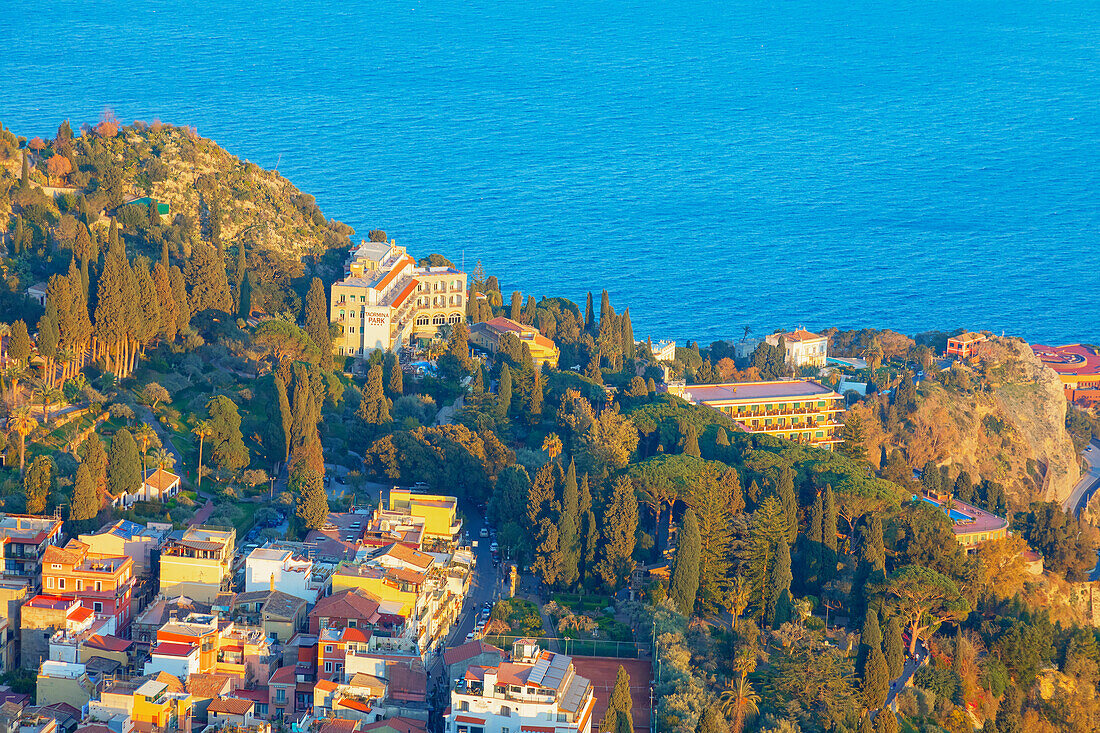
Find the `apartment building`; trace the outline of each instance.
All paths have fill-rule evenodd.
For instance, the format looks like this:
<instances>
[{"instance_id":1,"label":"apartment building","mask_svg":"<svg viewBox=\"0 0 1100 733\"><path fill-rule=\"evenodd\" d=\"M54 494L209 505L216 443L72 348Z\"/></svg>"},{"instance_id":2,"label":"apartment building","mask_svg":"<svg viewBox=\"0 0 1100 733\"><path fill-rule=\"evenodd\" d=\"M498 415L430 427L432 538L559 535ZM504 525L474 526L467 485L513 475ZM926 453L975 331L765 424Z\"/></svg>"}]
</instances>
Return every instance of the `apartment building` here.
<instances>
[{"instance_id":1,"label":"apartment building","mask_svg":"<svg viewBox=\"0 0 1100 733\"><path fill-rule=\"evenodd\" d=\"M61 541L63 522L59 517L0 513L0 547L2 547L2 567L0 567L4 579L26 581L31 587L36 586L41 572L41 558L47 546L57 544Z\"/></svg>"},{"instance_id":2,"label":"apartment building","mask_svg":"<svg viewBox=\"0 0 1100 733\"><path fill-rule=\"evenodd\" d=\"M767 335L765 340L773 346L778 346L782 338L785 348L785 363L795 369L806 367L822 367L826 364L828 349L828 337L810 332L800 328L793 331Z\"/></svg>"},{"instance_id":3,"label":"apartment building","mask_svg":"<svg viewBox=\"0 0 1100 733\"><path fill-rule=\"evenodd\" d=\"M423 519L425 544L430 544L432 540L441 541L448 545L453 545L457 540L462 528L461 521L457 515L457 497L451 496L418 493L405 489L393 488L389 494L389 511Z\"/></svg>"},{"instance_id":4,"label":"apartment building","mask_svg":"<svg viewBox=\"0 0 1100 733\"><path fill-rule=\"evenodd\" d=\"M122 634L128 628L131 618L131 600L134 583L132 558L124 556L104 555L91 552L89 546L76 540L70 540L63 548L48 546L42 556L42 587L46 593L55 593L74 598L98 617L111 619L113 623L109 633Z\"/></svg>"},{"instance_id":5,"label":"apartment building","mask_svg":"<svg viewBox=\"0 0 1100 733\"><path fill-rule=\"evenodd\" d=\"M844 397L825 386L813 380L786 380L780 381L715 384L694 384L672 383L668 385L668 392L695 404L704 404L722 412L731 418L746 432L772 435L831 450L834 445L843 442L841 416L845 412Z\"/></svg>"},{"instance_id":6,"label":"apartment building","mask_svg":"<svg viewBox=\"0 0 1100 733\"><path fill-rule=\"evenodd\" d=\"M345 277L332 285L330 300L330 320L342 326L343 332L334 342L337 355L365 358L376 349L390 350L411 342L434 338L442 325L457 323L465 317L467 290L467 275L450 267L418 267L414 258L394 243L364 242L352 250L345 266Z\"/></svg>"},{"instance_id":7,"label":"apartment building","mask_svg":"<svg viewBox=\"0 0 1100 733\"><path fill-rule=\"evenodd\" d=\"M313 604L327 585L328 572L315 571L313 559L291 550L275 546L254 549L245 559L245 592L249 593L263 591L274 588Z\"/></svg>"},{"instance_id":8,"label":"apartment building","mask_svg":"<svg viewBox=\"0 0 1100 733\"><path fill-rule=\"evenodd\" d=\"M166 540L173 527L170 523L150 523L142 525L126 520L119 520L95 532L78 535L78 541L88 546L90 553L107 556L127 556L133 559L133 575L138 576L152 574L153 570L154 552L159 549Z\"/></svg>"},{"instance_id":9,"label":"apartment building","mask_svg":"<svg viewBox=\"0 0 1100 733\"><path fill-rule=\"evenodd\" d=\"M230 576L235 549L236 531L199 526L187 529L182 536L170 538L160 556L160 593L170 597L182 595L207 603L212 603Z\"/></svg>"},{"instance_id":10,"label":"apartment building","mask_svg":"<svg viewBox=\"0 0 1100 733\"><path fill-rule=\"evenodd\" d=\"M32 668L49 658L51 638L60 631L72 634L78 634L89 629L95 620L95 614L74 598L42 595L37 595L24 603L21 609L20 653L23 667Z\"/></svg>"},{"instance_id":11,"label":"apartment building","mask_svg":"<svg viewBox=\"0 0 1100 733\"><path fill-rule=\"evenodd\" d=\"M966 360L976 355L981 344L987 342L989 337L984 334L972 332L967 332L947 339L946 356L962 360Z\"/></svg>"},{"instance_id":12,"label":"apartment building","mask_svg":"<svg viewBox=\"0 0 1100 733\"><path fill-rule=\"evenodd\" d=\"M499 352L501 339L507 334L511 334L518 338L521 344L527 344L532 357L533 365L540 370L545 365L557 367L560 352L553 340L543 336L537 328L500 316L485 322L472 324L470 328L470 342L492 354Z\"/></svg>"},{"instance_id":13,"label":"apartment building","mask_svg":"<svg viewBox=\"0 0 1100 733\"><path fill-rule=\"evenodd\" d=\"M595 699L592 682L576 673L571 657L540 649L535 639L521 639L515 643L511 662L502 662L495 666L471 666L452 684L450 709L445 718L445 733L517 733L521 731L546 731L587 733L591 730Z\"/></svg>"},{"instance_id":14,"label":"apartment building","mask_svg":"<svg viewBox=\"0 0 1100 733\"><path fill-rule=\"evenodd\" d=\"M156 643L144 668L145 674L168 673L184 681L192 674L222 674L242 680L250 673L253 679L268 679L274 660L266 635L262 628L221 621L217 616L193 614L182 620L169 622L158 630Z\"/></svg>"}]
</instances>

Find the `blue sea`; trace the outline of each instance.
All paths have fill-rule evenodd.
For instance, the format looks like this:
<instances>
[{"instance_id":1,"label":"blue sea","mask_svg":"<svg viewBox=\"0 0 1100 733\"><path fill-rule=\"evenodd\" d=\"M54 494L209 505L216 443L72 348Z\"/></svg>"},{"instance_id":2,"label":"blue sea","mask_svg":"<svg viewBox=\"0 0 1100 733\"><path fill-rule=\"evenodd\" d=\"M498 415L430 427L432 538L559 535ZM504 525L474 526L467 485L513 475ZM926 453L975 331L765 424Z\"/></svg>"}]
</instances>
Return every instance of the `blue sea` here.
<instances>
[{"instance_id":1,"label":"blue sea","mask_svg":"<svg viewBox=\"0 0 1100 733\"><path fill-rule=\"evenodd\" d=\"M359 1L7 0L0 29L0 121L25 136L52 134L60 120L95 121L108 106L121 118L189 124L241 157L278 170L317 199L324 212L365 232L380 227L415 253L441 252L471 271L478 260L508 291L572 297L606 287L618 309L629 305L637 336L709 341L782 327L879 327L913 333L928 329L988 329L1043 342L1100 341L1100 4L1094 0L761 0L600 0L385 0Z\"/></svg>"}]
</instances>

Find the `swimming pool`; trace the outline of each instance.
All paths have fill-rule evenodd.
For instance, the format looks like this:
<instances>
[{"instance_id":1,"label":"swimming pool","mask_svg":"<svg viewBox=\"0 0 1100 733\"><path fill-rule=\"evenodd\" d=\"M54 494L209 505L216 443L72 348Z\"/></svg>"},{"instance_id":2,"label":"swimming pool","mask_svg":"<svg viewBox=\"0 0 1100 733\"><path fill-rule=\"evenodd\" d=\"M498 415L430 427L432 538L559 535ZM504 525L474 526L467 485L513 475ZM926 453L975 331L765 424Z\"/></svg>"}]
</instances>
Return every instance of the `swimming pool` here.
<instances>
[{"instance_id":1,"label":"swimming pool","mask_svg":"<svg viewBox=\"0 0 1100 733\"><path fill-rule=\"evenodd\" d=\"M973 518L967 514L952 508L949 512L949 516L952 521L956 523L967 522L973 521ZM939 502L927 497L921 497L923 501L924 501L938 507L941 506Z\"/></svg>"}]
</instances>

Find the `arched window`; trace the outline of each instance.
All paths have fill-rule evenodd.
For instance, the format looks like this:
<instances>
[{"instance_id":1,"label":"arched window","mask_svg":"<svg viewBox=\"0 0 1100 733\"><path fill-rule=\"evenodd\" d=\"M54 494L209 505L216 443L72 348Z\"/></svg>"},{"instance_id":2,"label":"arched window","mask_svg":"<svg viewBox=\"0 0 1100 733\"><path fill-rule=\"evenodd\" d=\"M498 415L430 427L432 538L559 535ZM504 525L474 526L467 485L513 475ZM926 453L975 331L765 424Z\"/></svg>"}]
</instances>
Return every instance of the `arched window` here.
<instances>
[{"instance_id":1,"label":"arched window","mask_svg":"<svg viewBox=\"0 0 1100 733\"><path fill-rule=\"evenodd\" d=\"M419 315L416 320L416 326L425 326L429 325L429 320L430 322L429 316L425 315Z\"/></svg>"},{"instance_id":2,"label":"arched window","mask_svg":"<svg viewBox=\"0 0 1100 733\"><path fill-rule=\"evenodd\" d=\"M446 317L442 314L438 314L433 317L433 325L444 325L446 322Z\"/></svg>"},{"instance_id":3,"label":"arched window","mask_svg":"<svg viewBox=\"0 0 1100 733\"><path fill-rule=\"evenodd\" d=\"M458 313L452 313L448 318L448 322L451 324L456 324L462 319L462 315Z\"/></svg>"}]
</instances>

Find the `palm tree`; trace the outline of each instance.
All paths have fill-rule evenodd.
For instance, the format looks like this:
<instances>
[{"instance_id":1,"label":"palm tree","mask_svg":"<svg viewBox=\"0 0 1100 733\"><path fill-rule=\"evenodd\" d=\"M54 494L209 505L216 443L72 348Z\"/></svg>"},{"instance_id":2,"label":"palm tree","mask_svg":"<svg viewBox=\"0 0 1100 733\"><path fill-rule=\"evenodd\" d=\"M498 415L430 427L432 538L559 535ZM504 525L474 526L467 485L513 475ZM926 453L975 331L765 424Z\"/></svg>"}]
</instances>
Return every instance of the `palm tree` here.
<instances>
[{"instance_id":1,"label":"palm tree","mask_svg":"<svg viewBox=\"0 0 1100 733\"><path fill-rule=\"evenodd\" d=\"M551 433L546 436L542 445L542 449L548 453L549 459L552 462L557 456L561 454L563 446L560 438L556 433Z\"/></svg>"},{"instance_id":2,"label":"palm tree","mask_svg":"<svg viewBox=\"0 0 1100 733\"><path fill-rule=\"evenodd\" d=\"M143 475L143 481L147 476L147 469L146 456L148 449L148 445L151 440L156 437L156 433L148 423L143 422L135 431L134 438L142 445Z\"/></svg>"},{"instance_id":3,"label":"palm tree","mask_svg":"<svg viewBox=\"0 0 1100 733\"><path fill-rule=\"evenodd\" d=\"M38 421L32 416L30 407L24 406L16 408L13 411L9 420L9 427L20 436L20 475L22 476L24 472L25 460L25 445L26 437L38 427Z\"/></svg>"},{"instance_id":4,"label":"palm tree","mask_svg":"<svg viewBox=\"0 0 1100 733\"><path fill-rule=\"evenodd\" d=\"M36 402L42 405L43 411L43 424L49 423L49 407L54 404L62 400L64 396L60 390L46 383L35 388L33 395Z\"/></svg>"},{"instance_id":5,"label":"palm tree","mask_svg":"<svg viewBox=\"0 0 1100 733\"><path fill-rule=\"evenodd\" d=\"M746 341L749 335L752 331L752 326L748 324L744 324L742 328L743 328L743 337L742 341Z\"/></svg>"},{"instance_id":6,"label":"palm tree","mask_svg":"<svg viewBox=\"0 0 1100 733\"><path fill-rule=\"evenodd\" d=\"M196 486L196 490L201 489L203 447L205 437L213 435L213 426L209 420L201 420L190 432L199 437L200 443L198 466L198 473Z\"/></svg>"},{"instance_id":7,"label":"palm tree","mask_svg":"<svg viewBox=\"0 0 1100 733\"><path fill-rule=\"evenodd\" d=\"M162 447L152 450L151 459L157 470L169 470L173 468L176 460L174 455L169 451Z\"/></svg>"},{"instance_id":8,"label":"palm tree","mask_svg":"<svg viewBox=\"0 0 1100 733\"><path fill-rule=\"evenodd\" d=\"M7 378L9 386L12 391L12 395L13 403L18 404L18 385L20 381L26 378L27 374L26 368L14 361L3 369L3 375Z\"/></svg>"},{"instance_id":9,"label":"palm tree","mask_svg":"<svg viewBox=\"0 0 1100 733\"><path fill-rule=\"evenodd\" d=\"M732 722L729 733L742 733L747 722L757 715L759 698L747 680L747 675L755 669L756 665L755 656L750 653L741 653L735 661L734 667L740 674L737 682L720 696L720 703L724 712Z\"/></svg>"}]
</instances>

